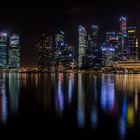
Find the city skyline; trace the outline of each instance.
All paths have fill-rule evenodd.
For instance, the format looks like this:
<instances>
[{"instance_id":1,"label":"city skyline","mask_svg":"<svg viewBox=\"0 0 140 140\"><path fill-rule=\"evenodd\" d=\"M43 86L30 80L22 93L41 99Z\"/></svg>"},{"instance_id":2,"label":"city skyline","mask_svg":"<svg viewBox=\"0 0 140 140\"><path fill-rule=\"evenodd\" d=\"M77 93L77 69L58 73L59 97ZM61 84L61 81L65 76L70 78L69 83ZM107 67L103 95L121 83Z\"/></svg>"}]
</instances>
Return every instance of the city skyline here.
<instances>
[{"instance_id":1,"label":"city skyline","mask_svg":"<svg viewBox=\"0 0 140 140\"><path fill-rule=\"evenodd\" d=\"M122 1L113 2L109 1L95 1L97 0L83 2L79 1L73 2L75 1L69 1L65 2L61 0L59 2L49 1L44 1L29 3L27 5L27 1L20 1L20 3L16 1L11 1L13 2L8 1L8 5L6 8L2 7L1 10L2 15L0 15L1 20L0 25L0 31L4 32L3 31L19 33L22 37L21 40L22 48L22 52L21 57L26 59L21 61L23 65L32 65L37 64L37 58L36 54L35 45L38 39L42 33L50 34L54 33L58 30L63 30L66 34L66 39L70 45L75 45L75 41L73 35L77 34L76 33L76 27L80 24L84 25L93 24L97 24L101 30L100 29L101 39L103 35L104 36L106 31L118 30L119 28L118 21L120 16L127 16L130 26L133 25L137 27L138 33L140 30L139 23L140 25L139 16L139 10L138 1L134 0L133 2L127 1L126 0ZM2 4L6 4L7 2L2 2ZM25 9L26 6L26 11Z\"/></svg>"},{"instance_id":2,"label":"city skyline","mask_svg":"<svg viewBox=\"0 0 140 140\"><path fill-rule=\"evenodd\" d=\"M93 50L88 50L84 48L89 48L93 49L94 48L99 49L97 48L102 48L102 43L104 44L105 42L114 45L120 42L120 38L123 42L121 42L122 46L122 48L120 45L121 50L119 50L122 56L126 54L122 54L122 50L126 50L130 43L131 44L133 44L133 42L131 43L131 38L136 36L136 40L135 42L137 45L137 51L134 53L137 53L137 59L139 56L139 48L138 50L139 39L137 35L138 35L137 27L133 26L129 26L128 21L128 17L121 16L119 21L118 24L119 25L120 23L120 29L117 30L113 29L115 30L106 31L102 38L101 39L101 35L99 35L100 30L105 30L97 26L99 25L93 24L89 27L86 25L83 26L83 24L76 27L77 31L77 32L75 36L74 37L76 42L75 46L72 46L72 49L73 48L77 58L77 52L81 60L77 60L82 64L82 56L83 58L86 53L85 52L90 51L91 55ZM64 31L60 30L57 32L56 30L55 34L46 34L44 33L40 36L46 36L44 42L45 40L50 44L46 44L46 47L53 48L60 48L64 46L71 46L70 44L67 44L68 40L66 41L67 36L66 36ZM10 34L6 32L1 32L1 34L5 35L8 39ZM19 37L15 34L15 38L13 35L13 41L16 40L14 41L18 40ZM33 48L34 50L38 49L38 43L36 43L34 48ZM18 62L21 63L21 66L25 66L22 63L22 61ZM10 46L12 41L8 42L9 46ZM24 58L22 58L18 57L22 60L26 59ZM40 40L39 37L36 41L36 42ZM20 48L20 52L22 52L21 54L23 53L21 50L21 45ZM57 50L59 53L59 51L61 52L63 50ZM119 47L117 46L113 46L115 50L115 47ZM34 64L37 66L38 64L39 63ZM130 35L130 41L128 40L129 38ZM81 42L83 44L78 44ZM39 57L38 55L38 51L37 54L38 58ZM33 65L27 64L28 65L32 66ZM113 41L112 43L109 41ZM82 48L79 46L83 46ZM36 60L37 61L38 61L37 57ZM129 42L129 43L128 45L127 42ZM11 59L7 58L9 59L8 61ZM7 47L10 49L8 46ZM127 52L128 54L128 49ZM130 29L130 33L129 31ZM133 34L134 32L134 36Z\"/></svg>"},{"instance_id":3,"label":"city skyline","mask_svg":"<svg viewBox=\"0 0 140 140\"><path fill-rule=\"evenodd\" d=\"M4 0L0 2L1 7L0 10L0 123L1 137L19 138L28 137L44 139L55 138L66 139L68 138L77 140L83 138L89 139L126 140L140 139L140 71L140 0L27 0Z\"/></svg>"}]
</instances>

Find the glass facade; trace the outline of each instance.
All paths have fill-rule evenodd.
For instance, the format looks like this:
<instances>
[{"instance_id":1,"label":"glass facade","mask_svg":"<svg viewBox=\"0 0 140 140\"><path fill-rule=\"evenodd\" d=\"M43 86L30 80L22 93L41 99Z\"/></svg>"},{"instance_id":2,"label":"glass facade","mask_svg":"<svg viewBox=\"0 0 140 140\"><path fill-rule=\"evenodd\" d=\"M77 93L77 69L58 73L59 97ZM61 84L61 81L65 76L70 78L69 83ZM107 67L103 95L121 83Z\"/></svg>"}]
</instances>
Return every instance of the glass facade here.
<instances>
[{"instance_id":1,"label":"glass facade","mask_svg":"<svg viewBox=\"0 0 140 140\"><path fill-rule=\"evenodd\" d=\"M136 27L129 27L127 28L128 40L128 44L129 52L129 56L135 59L138 59L138 42L136 36Z\"/></svg>"},{"instance_id":2,"label":"glass facade","mask_svg":"<svg viewBox=\"0 0 140 140\"><path fill-rule=\"evenodd\" d=\"M9 46L8 53L8 64L9 68L19 68L20 66L20 40L19 35L15 34L13 34L10 38Z\"/></svg>"},{"instance_id":3,"label":"glass facade","mask_svg":"<svg viewBox=\"0 0 140 140\"><path fill-rule=\"evenodd\" d=\"M97 50L98 44L98 31L99 29L97 25L92 25L90 31L89 43L89 47L92 48L96 48Z\"/></svg>"},{"instance_id":4,"label":"glass facade","mask_svg":"<svg viewBox=\"0 0 140 140\"><path fill-rule=\"evenodd\" d=\"M55 35L56 48L60 48L60 47L64 46L64 33L65 32L61 31Z\"/></svg>"},{"instance_id":5,"label":"glass facade","mask_svg":"<svg viewBox=\"0 0 140 140\"><path fill-rule=\"evenodd\" d=\"M44 34L42 34L41 39L40 37L39 42L37 46L38 48L38 65L40 68L44 68L50 66L51 66L53 54L52 45L52 38L47 36Z\"/></svg>"},{"instance_id":6,"label":"glass facade","mask_svg":"<svg viewBox=\"0 0 140 140\"><path fill-rule=\"evenodd\" d=\"M79 25L79 42L78 40L79 44L79 45L78 49L79 47L78 52L78 62L80 66L82 63L82 58L85 54L85 50L87 47L87 39L86 41L87 33L85 27L81 25Z\"/></svg>"},{"instance_id":7,"label":"glass facade","mask_svg":"<svg viewBox=\"0 0 140 140\"><path fill-rule=\"evenodd\" d=\"M121 57L123 60L128 58L125 57L127 57L128 51L127 38L127 21L126 17L121 17L120 20L120 30L122 34L121 41Z\"/></svg>"},{"instance_id":8,"label":"glass facade","mask_svg":"<svg viewBox=\"0 0 140 140\"><path fill-rule=\"evenodd\" d=\"M7 34L5 33L0 33L0 66L1 68L5 68L7 65L7 40L8 42L7 38Z\"/></svg>"}]
</instances>

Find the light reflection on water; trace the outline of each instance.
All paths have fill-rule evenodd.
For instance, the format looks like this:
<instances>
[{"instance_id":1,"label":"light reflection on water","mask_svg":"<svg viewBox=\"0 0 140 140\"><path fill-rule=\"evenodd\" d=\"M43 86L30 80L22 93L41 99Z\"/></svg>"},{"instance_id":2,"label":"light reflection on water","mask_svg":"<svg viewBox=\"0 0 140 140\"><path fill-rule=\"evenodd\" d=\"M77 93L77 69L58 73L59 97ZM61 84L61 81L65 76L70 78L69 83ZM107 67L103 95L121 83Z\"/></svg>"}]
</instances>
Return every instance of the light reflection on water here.
<instances>
[{"instance_id":1,"label":"light reflection on water","mask_svg":"<svg viewBox=\"0 0 140 140\"><path fill-rule=\"evenodd\" d=\"M96 128L97 127L98 117L98 108L97 110L98 105L98 101L96 100L98 100L97 91L97 76L94 75L93 78L93 82L92 86L94 87L93 90L93 94L92 92L93 96L92 105L91 118L91 123L93 128Z\"/></svg>"},{"instance_id":2,"label":"light reflection on water","mask_svg":"<svg viewBox=\"0 0 140 140\"><path fill-rule=\"evenodd\" d=\"M8 105L7 100L8 96L7 98L6 87L6 81L5 74L1 74L3 75L0 75L0 90L1 88L0 93L0 120L4 123L6 123L8 115Z\"/></svg>"},{"instance_id":3,"label":"light reflection on water","mask_svg":"<svg viewBox=\"0 0 140 140\"><path fill-rule=\"evenodd\" d=\"M8 77L9 75L9 94L10 106L10 110L12 114L14 114L18 112L19 100L19 96L20 90L19 92L20 88L20 84L19 81L20 83L19 78L19 74L13 73L9 73Z\"/></svg>"},{"instance_id":4,"label":"light reflection on water","mask_svg":"<svg viewBox=\"0 0 140 140\"><path fill-rule=\"evenodd\" d=\"M72 101L72 98L73 88L74 84L73 86L74 82L74 76L73 78L74 74L71 73L69 76L68 83L68 100L70 105Z\"/></svg>"},{"instance_id":5,"label":"light reflection on water","mask_svg":"<svg viewBox=\"0 0 140 140\"><path fill-rule=\"evenodd\" d=\"M64 89L63 82L63 73L59 73L58 76L57 92L56 95L56 109L59 114L63 113L64 107L64 94L63 87Z\"/></svg>"},{"instance_id":6,"label":"light reflection on water","mask_svg":"<svg viewBox=\"0 0 140 140\"><path fill-rule=\"evenodd\" d=\"M113 124L115 129L113 130L118 132L118 134L121 138L125 138L129 130L132 130L138 126L140 117L139 113L140 111L139 107L140 91L140 75L119 75L105 74L99 75L79 73L79 74L70 73L64 74L66 73L36 74L24 74L10 73L8 74L1 74L0 77L0 122L5 124L10 117L15 115L19 113L19 109L22 112L20 105L24 106L28 105L32 105L30 109L36 110L36 107L39 108L40 112L44 113L46 112L51 114L52 112L59 118L63 117L75 124L74 126L80 128L89 128L95 130L101 127L107 128L104 124L100 124L105 117L112 120L115 119ZM23 97L31 97L29 98L21 98ZM28 102L24 99L29 99ZM104 116L100 115L103 114Z\"/></svg>"},{"instance_id":7,"label":"light reflection on water","mask_svg":"<svg viewBox=\"0 0 140 140\"><path fill-rule=\"evenodd\" d=\"M108 112L113 112L115 107L115 88L114 77L110 75L109 77L105 75L102 75L101 91L101 103L102 109L103 109Z\"/></svg>"},{"instance_id":8,"label":"light reflection on water","mask_svg":"<svg viewBox=\"0 0 140 140\"><path fill-rule=\"evenodd\" d=\"M78 99L77 112L77 116L78 126L80 127L84 127L85 121L85 96L84 87L82 81L83 83L82 79L82 75L81 72L78 76Z\"/></svg>"}]
</instances>

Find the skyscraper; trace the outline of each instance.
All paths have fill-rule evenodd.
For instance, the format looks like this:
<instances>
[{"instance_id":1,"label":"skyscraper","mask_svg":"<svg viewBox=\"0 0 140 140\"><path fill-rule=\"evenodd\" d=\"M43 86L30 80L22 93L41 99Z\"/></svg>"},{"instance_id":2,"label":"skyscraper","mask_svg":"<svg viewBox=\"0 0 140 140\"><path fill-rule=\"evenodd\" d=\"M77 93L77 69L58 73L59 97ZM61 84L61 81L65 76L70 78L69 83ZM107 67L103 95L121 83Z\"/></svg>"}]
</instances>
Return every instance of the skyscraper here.
<instances>
[{"instance_id":1,"label":"skyscraper","mask_svg":"<svg viewBox=\"0 0 140 140\"><path fill-rule=\"evenodd\" d=\"M6 33L0 33L0 67L2 68L6 68L7 64L7 51L8 47L7 49L8 42L8 38Z\"/></svg>"},{"instance_id":2,"label":"skyscraper","mask_svg":"<svg viewBox=\"0 0 140 140\"><path fill-rule=\"evenodd\" d=\"M138 41L136 37L136 27L129 27L127 28L128 40L128 44L129 52L129 56L135 59L138 59Z\"/></svg>"},{"instance_id":3,"label":"skyscraper","mask_svg":"<svg viewBox=\"0 0 140 140\"><path fill-rule=\"evenodd\" d=\"M99 49L98 38L98 31L99 29L97 25L92 25L89 30L88 33L88 35L86 39L87 43L86 41L87 45L86 43L87 47L85 49L85 53L82 59L83 63L82 61L82 67L86 69L93 67L94 63L94 59L97 55L97 50Z\"/></svg>"},{"instance_id":4,"label":"skyscraper","mask_svg":"<svg viewBox=\"0 0 140 140\"><path fill-rule=\"evenodd\" d=\"M89 42L88 40L89 46L91 48L97 48L98 44L98 31L99 29L97 25L92 25L90 29L90 33L88 37Z\"/></svg>"},{"instance_id":5,"label":"skyscraper","mask_svg":"<svg viewBox=\"0 0 140 140\"><path fill-rule=\"evenodd\" d=\"M126 17L123 17L123 15L120 19L120 29L123 35L126 35L127 33L127 21Z\"/></svg>"},{"instance_id":6,"label":"skyscraper","mask_svg":"<svg viewBox=\"0 0 140 140\"><path fill-rule=\"evenodd\" d=\"M69 66L73 61L73 47L69 46L63 46L65 47L61 47L60 51L55 52L57 53L57 55L56 60L57 58L56 65L57 65L61 64L65 67Z\"/></svg>"},{"instance_id":7,"label":"skyscraper","mask_svg":"<svg viewBox=\"0 0 140 140\"><path fill-rule=\"evenodd\" d=\"M106 43L103 43L101 47L102 53L102 59L103 57L102 61L102 65L105 66L112 66L114 63L115 53L115 49L111 44L110 46L109 42L104 42Z\"/></svg>"},{"instance_id":8,"label":"skyscraper","mask_svg":"<svg viewBox=\"0 0 140 140\"><path fill-rule=\"evenodd\" d=\"M119 39L118 34L115 32L106 32L106 41L110 46L111 47L115 49L117 54L118 51L119 41Z\"/></svg>"},{"instance_id":9,"label":"skyscraper","mask_svg":"<svg viewBox=\"0 0 140 140\"><path fill-rule=\"evenodd\" d=\"M20 66L20 40L19 35L15 34L14 34L10 37L10 41L8 51L8 64L9 68L19 68Z\"/></svg>"},{"instance_id":10,"label":"skyscraper","mask_svg":"<svg viewBox=\"0 0 140 140\"><path fill-rule=\"evenodd\" d=\"M53 59L53 49L51 45L52 43L51 44L52 40L52 39L51 37L47 37L46 34L42 34L41 39L40 37L39 42L37 46L38 48L38 66L41 68L45 68L51 66Z\"/></svg>"},{"instance_id":11,"label":"skyscraper","mask_svg":"<svg viewBox=\"0 0 140 140\"><path fill-rule=\"evenodd\" d=\"M82 59L85 54L85 50L87 47L87 41L86 36L87 38L87 32L84 26L80 25L79 24L78 33L79 34L78 37L79 35L78 44L79 42L78 47L78 64L81 65L82 63Z\"/></svg>"},{"instance_id":12,"label":"skyscraper","mask_svg":"<svg viewBox=\"0 0 140 140\"><path fill-rule=\"evenodd\" d=\"M123 17L123 15L120 19L120 29L122 37L121 38L121 55L122 59L126 59L124 58L126 57L128 52L127 43L127 21L126 17Z\"/></svg>"},{"instance_id":13,"label":"skyscraper","mask_svg":"<svg viewBox=\"0 0 140 140\"><path fill-rule=\"evenodd\" d=\"M64 39L64 33L65 32L62 31L58 32L55 36L56 49L57 48L61 48L59 47L64 46L64 42L65 44Z\"/></svg>"},{"instance_id":14,"label":"skyscraper","mask_svg":"<svg viewBox=\"0 0 140 140\"><path fill-rule=\"evenodd\" d=\"M122 50L122 34L119 30L119 32L117 32L118 40L118 55L119 59L122 58L122 52L121 54Z\"/></svg>"}]
</instances>

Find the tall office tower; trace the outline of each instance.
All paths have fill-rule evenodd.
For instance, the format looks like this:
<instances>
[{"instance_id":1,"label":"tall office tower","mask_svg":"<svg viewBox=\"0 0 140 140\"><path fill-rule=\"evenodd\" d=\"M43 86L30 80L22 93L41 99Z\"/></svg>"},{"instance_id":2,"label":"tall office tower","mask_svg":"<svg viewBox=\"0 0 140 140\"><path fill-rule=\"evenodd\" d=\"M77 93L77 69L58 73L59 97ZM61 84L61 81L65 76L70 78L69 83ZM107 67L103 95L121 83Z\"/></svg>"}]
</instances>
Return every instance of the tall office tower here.
<instances>
[{"instance_id":1,"label":"tall office tower","mask_svg":"<svg viewBox=\"0 0 140 140\"><path fill-rule=\"evenodd\" d=\"M57 62L56 64L61 64L65 67L69 66L73 61L73 47L69 46L65 46L61 48L60 53L58 53Z\"/></svg>"},{"instance_id":2,"label":"tall office tower","mask_svg":"<svg viewBox=\"0 0 140 140\"><path fill-rule=\"evenodd\" d=\"M20 40L19 35L15 34L14 34L10 37L10 41L8 51L8 67L11 68L19 68L20 66Z\"/></svg>"},{"instance_id":3,"label":"tall office tower","mask_svg":"<svg viewBox=\"0 0 140 140\"><path fill-rule=\"evenodd\" d=\"M119 38L117 33L115 32L106 32L106 41L110 46L111 47L115 49L116 53L118 52L119 42Z\"/></svg>"},{"instance_id":4,"label":"tall office tower","mask_svg":"<svg viewBox=\"0 0 140 140\"><path fill-rule=\"evenodd\" d=\"M90 33L88 37L88 41L90 49L91 48L97 48L98 44L98 31L99 29L97 25L92 25L90 29Z\"/></svg>"},{"instance_id":5,"label":"tall office tower","mask_svg":"<svg viewBox=\"0 0 140 140\"><path fill-rule=\"evenodd\" d=\"M135 59L138 59L138 41L136 37L136 27L129 27L127 28L128 40L128 44L129 52L129 56Z\"/></svg>"},{"instance_id":6,"label":"tall office tower","mask_svg":"<svg viewBox=\"0 0 140 140\"><path fill-rule=\"evenodd\" d=\"M127 51L128 47L127 49L127 21L126 17L121 17L120 20L120 30L122 35L121 40L121 56L123 60L125 57L126 57L128 49Z\"/></svg>"},{"instance_id":7,"label":"tall office tower","mask_svg":"<svg viewBox=\"0 0 140 140\"><path fill-rule=\"evenodd\" d=\"M117 32L118 40L118 55L120 60L122 55L122 53L121 55L122 47L122 33L121 32Z\"/></svg>"},{"instance_id":8,"label":"tall office tower","mask_svg":"<svg viewBox=\"0 0 140 140\"><path fill-rule=\"evenodd\" d=\"M112 66L114 63L114 59L116 54L115 53L115 48L111 46L108 42L106 42L101 45L102 57L102 65L105 66Z\"/></svg>"},{"instance_id":9,"label":"tall office tower","mask_svg":"<svg viewBox=\"0 0 140 140\"><path fill-rule=\"evenodd\" d=\"M8 41L8 37L6 33L0 33L0 67L2 68L6 68L7 64L7 47Z\"/></svg>"},{"instance_id":10,"label":"tall office tower","mask_svg":"<svg viewBox=\"0 0 140 140\"><path fill-rule=\"evenodd\" d=\"M65 44L64 39L64 33L65 32L62 31L58 32L55 36L55 41L57 50L58 49L63 46L64 46L64 42Z\"/></svg>"},{"instance_id":11,"label":"tall office tower","mask_svg":"<svg viewBox=\"0 0 140 140\"><path fill-rule=\"evenodd\" d=\"M85 51L87 47L87 41L86 36L87 38L87 33L85 27L81 25L79 25L78 31L79 37L78 44L79 42L78 49L78 64L81 65L82 63L82 59L85 54Z\"/></svg>"},{"instance_id":12,"label":"tall office tower","mask_svg":"<svg viewBox=\"0 0 140 140\"><path fill-rule=\"evenodd\" d=\"M38 48L38 66L41 68L45 68L51 66L53 58L53 49L51 45L52 39L51 37L48 37L44 34L42 34L42 35L37 46Z\"/></svg>"},{"instance_id":13,"label":"tall office tower","mask_svg":"<svg viewBox=\"0 0 140 140\"><path fill-rule=\"evenodd\" d=\"M94 63L94 59L97 55L97 50L99 49L98 44L99 46L98 41L98 31L99 29L97 25L93 25L89 28L91 29L89 30L87 39L88 43L87 45L88 45L86 49L85 47L85 54L82 60L83 60L82 64L83 68L87 68L85 69L93 67Z\"/></svg>"},{"instance_id":14,"label":"tall office tower","mask_svg":"<svg viewBox=\"0 0 140 140\"><path fill-rule=\"evenodd\" d=\"M126 17L122 17L120 18L120 22L121 26L120 24L121 28L120 26L122 34L125 35L127 34L127 21Z\"/></svg>"}]
</instances>

